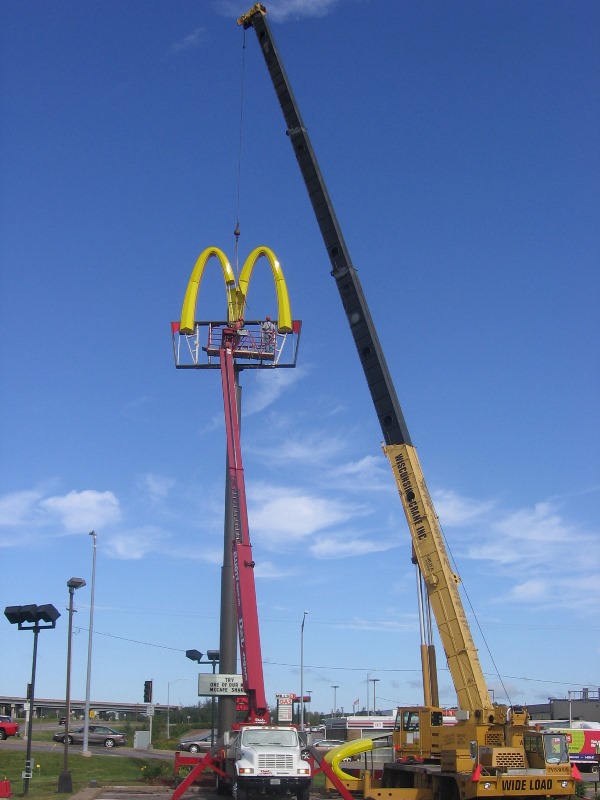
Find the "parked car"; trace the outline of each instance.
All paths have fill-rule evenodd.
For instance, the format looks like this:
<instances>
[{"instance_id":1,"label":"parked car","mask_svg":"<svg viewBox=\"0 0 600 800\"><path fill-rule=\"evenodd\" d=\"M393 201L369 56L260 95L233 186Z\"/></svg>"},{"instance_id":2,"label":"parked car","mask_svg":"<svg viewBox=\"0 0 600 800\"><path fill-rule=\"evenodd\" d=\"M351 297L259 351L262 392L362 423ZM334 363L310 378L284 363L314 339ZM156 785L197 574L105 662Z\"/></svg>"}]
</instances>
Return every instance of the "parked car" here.
<instances>
[{"instance_id":1,"label":"parked car","mask_svg":"<svg viewBox=\"0 0 600 800\"><path fill-rule=\"evenodd\" d=\"M101 744L108 748L127 744L127 739L125 735L107 726L101 725L89 725L88 732L88 742L90 745L95 744ZM73 730L69 730L68 737L69 744L78 744L83 743L84 735L84 726ZM65 732L58 732L53 735L53 740L64 743L65 737Z\"/></svg>"},{"instance_id":2,"label":"parked car","mask_svg":"<svg viewBox=\"0 0 600 800\"><path fill-rule=\"evenodd\" d=\"M319 753L323 755L339 745L346 744L345 740L331 739L318 739L314 741L313 740L312 745ZM349 760L348 758L343 760Z\"/></svg>"},{"instance_id":3,"label":"parked car","mask_svg":"<svg viewBox=\"0 0 600 800\"><path fill-rule=\"evenodd\" d=\"M0 740L5 739L9 736L19 736L19 727L18 723L12 721L11 717L7 715L0 715Z\"/></svg>"},{"instance_id":4,"label":"parked car","mask_svg":"<svg viewBox=\"0 0 600 800\"><path fill-rule=\"evenodd\" d=\"M211 733L209 732L202 735L185 738L180 740L178 745L178 749L187 751L193 753L204 753L209 751L211 747ZM215 730L214 737L214 741L216 742L218 738L217 732Z\"/></svg>"}]
</instances>

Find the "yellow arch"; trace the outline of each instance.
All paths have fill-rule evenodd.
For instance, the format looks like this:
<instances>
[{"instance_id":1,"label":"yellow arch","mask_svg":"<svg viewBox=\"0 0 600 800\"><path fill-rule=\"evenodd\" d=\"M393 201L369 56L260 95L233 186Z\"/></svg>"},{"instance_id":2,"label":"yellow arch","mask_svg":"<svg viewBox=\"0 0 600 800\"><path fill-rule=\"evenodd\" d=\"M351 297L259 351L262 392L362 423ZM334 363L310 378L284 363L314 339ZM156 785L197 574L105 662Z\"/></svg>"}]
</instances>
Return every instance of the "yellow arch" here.
<instances>
[{"instance_id":1,"label":"yellow arch","mask_svg":"<svg viewBox=\"0 0 600 800\"><path fill-rule=\"evenodd\" d=\"M345 772L341 764L344 759L367 752L373 749L373 740L370 738L365 738L343 743L333 748L325 754L325 758L331 765L333 770L340 779L350 782L358 782L360 779L349 773Z\"/></svg>"},{"instance_id":2,"label":"yellow arch","mask_svg":"<svg viewBox=\"0 0 600 800\"><path fill-rule=\"evenodd\" d=\"M225 254L219 248L209 247L202 252L196 261L189 280L182 308L180 326L180 333L193 333L194 329L196 305L200 284L206 264L210 258L214 256L220 261L226 286L228 310L228 321L233 322L237 318L236 311L237 301L236 294L237 290L234 272Z\"/></svg>"},{"instance_id":3,"label":"yellow arch","mask_svg":"<svg viewBox=\"0 0 600 800\"><path fill-rule=\"evenodd\" d=\"M270 263L275 285L278 308L278 331L282 333L292 333L292 317L288 291L282 269L273 251L265 246L261 246L254 249L246 260L240 274L238 287L236 291L238 317L243 317L250 278L256 262L261 256L265 256Z\"/></svg>"}]
</instances>

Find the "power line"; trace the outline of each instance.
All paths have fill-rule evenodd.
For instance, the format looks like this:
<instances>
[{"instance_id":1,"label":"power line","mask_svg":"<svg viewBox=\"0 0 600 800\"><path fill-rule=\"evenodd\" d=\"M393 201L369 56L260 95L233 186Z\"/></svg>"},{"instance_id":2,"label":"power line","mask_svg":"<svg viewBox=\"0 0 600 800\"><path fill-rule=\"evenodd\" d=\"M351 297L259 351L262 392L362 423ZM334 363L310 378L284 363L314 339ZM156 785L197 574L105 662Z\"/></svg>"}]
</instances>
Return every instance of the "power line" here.
<instances>
[{"instance_id":1,"label":"power line","mask_svg":"<svg viewBox=\"0 0 600 800\"><path fill-rule=\"evenodd\" d=\"M95 630L93 635L99 635L145 646L184 653L185 649L133 639ZM544 679L522 676L502 675L507 679L555 685L574 686L572 684L585 685L586 681L565 681ZM305 669L353 672L366 672L373 671L373 667L357 667L322 665L314 665L304 664ZM378 668L376 672L397 674L406 673L421 673L420 668ZM299 669L299 664L265 660L264 665ZM448 668L440 668L438 672L449 672ZM489 676L497 677L496 673L483 673ZM83 627L77 627L78 631L88 631Z\"/></svg>"}]
</instances>

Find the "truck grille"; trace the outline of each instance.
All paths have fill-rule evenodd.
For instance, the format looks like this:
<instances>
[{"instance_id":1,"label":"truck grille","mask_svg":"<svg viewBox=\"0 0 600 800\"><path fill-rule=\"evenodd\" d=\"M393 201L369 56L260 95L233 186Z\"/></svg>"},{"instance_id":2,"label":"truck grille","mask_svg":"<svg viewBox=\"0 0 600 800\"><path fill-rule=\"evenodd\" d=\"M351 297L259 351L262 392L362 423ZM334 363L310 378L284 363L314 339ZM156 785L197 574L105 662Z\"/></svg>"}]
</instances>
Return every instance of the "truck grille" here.
<instances>
[{"instance_id":1,"label":"truck grille","mask_svg":"<svg viewBox=\"0 0 600 800\"><path fill-rule=\"evenodd\" d=\"M258 766L262 769L275 769L280 770L293 769L294 763L294 754L267 754L259 753Z\"/></svg>"}]
</instances>

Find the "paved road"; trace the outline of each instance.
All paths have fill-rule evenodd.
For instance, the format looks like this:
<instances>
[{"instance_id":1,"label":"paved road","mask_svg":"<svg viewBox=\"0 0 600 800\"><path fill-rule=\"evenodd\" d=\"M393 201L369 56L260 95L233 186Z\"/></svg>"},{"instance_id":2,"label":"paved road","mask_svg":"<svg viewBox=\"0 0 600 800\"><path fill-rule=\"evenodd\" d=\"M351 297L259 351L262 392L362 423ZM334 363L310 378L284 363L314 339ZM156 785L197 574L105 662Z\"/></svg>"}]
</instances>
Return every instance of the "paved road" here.
<instances>
[{"instance_id":1,"label":"paved road","mask_svg":"<svg viewBox=\"0 0 600 800\"><path fill-rule=\"evenodd\" d=\"M124 756L142 758L150 758L174 761L174 751L168 750L157 750L136 749L129 747L106 748L102 746L93 746L90 751L95 755L114 757ZM25 738L11 737L0 742L0 753L3 749L15 751L22 751L25 756L27 744ZM63 744L58 742L46 742L34 740L32 742L32 752L63 752ZM82 751L82 745L71 745L68 752L74 755L80 755Z\"/></svg>"}]
</instances>

